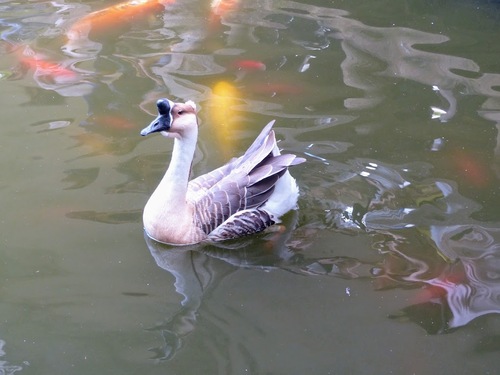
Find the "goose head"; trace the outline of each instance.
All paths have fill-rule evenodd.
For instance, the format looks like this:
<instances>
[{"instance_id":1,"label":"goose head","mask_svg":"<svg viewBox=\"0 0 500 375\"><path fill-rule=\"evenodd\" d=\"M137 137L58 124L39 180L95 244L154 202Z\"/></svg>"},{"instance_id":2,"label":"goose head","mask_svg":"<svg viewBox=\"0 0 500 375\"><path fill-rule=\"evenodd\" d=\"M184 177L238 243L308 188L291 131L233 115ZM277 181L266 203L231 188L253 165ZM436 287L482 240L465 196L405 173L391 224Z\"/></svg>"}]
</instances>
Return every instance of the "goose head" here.
<instances>
[{"instance_id":1,"label":"goose head","mask_svg":"<svg viewBox=\"0 0 500 375\"><path fill-rule=\"evenodd\" d=\"M190 101L183 103L175 103L168 99L164 98L157 101L158 115L147 127L141 130L140 134L143 136L156 132L160 132L164 136L172 138L182 138L185 133L194 128L197 130L196 106L194 102Z\"/></svg>"}]
</instances>

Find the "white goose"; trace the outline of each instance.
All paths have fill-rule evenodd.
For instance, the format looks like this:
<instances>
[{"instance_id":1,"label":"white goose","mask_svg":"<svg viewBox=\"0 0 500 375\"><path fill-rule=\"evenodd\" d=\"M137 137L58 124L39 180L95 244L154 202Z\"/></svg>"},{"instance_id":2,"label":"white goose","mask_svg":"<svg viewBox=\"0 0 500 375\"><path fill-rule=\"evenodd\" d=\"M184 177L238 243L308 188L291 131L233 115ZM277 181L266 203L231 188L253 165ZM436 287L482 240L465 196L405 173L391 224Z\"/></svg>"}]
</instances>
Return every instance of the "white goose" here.
<instances>
[{"instance_id":1,"label":"white goose","mask_svg":"<svg viewBox=\"0 0 500 375\"><path fill-rule=\"evenodd\" d=\"M156 132L175 140L170 164L164 176L146 204L143 214L144 227L148 236L157 241L175 245L185 245L198 243L204 241L221 241L259 232L279 221L280 217L296 207L299 191L295 180L287 170L289 166L300 164L306 160L291 154L280 155L272 128L274 121L270 122L262 131L243 156L233 159L223 166L188 182L198 136L198 127L195 104L191 101L184 103L175 103L167 99L160 99L157 103L159 115L150 125L141 131L142 136Z\"/></svg>"}]
</instances>

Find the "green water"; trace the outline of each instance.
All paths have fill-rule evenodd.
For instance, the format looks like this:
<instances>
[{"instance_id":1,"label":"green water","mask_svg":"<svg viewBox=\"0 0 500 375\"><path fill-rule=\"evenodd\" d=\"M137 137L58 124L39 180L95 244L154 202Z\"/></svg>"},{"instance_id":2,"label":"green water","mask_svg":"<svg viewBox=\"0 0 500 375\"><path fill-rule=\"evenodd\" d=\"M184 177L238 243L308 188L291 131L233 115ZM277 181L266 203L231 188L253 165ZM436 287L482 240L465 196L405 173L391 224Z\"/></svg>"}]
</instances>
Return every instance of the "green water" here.
<instances>
[{"instance_id":1,"label":"green water","mask_svg":"<svg viewBox=\"0 0 500 375\"><path fill-rule=\"evenodd\" d=\"M190 0L153 8L128 19L118 16L93 23L90 34L74 34L75 26L88 13L112 6L113 2L0 2L0 153L0 227L0 370L6 374L370 374L496 373L500 348L500 213L499 207L500 137L499 5L492 2L362 1L236 1L217 17L208 1ZM143 237L141 210L165 170L173 144L161 136L140 137L139 132L154 116L156 99L194 100L199 107L200 139L193 166L196 175L212 170L230 157L242 153L266 123L275 118L280 147L309 160L291 170L301 189L299 210L284 217L285 232L263 234L218 247L167 248ZM218 90L222 81L231 94L224 100Z\"/></svg>"}]
</instances>

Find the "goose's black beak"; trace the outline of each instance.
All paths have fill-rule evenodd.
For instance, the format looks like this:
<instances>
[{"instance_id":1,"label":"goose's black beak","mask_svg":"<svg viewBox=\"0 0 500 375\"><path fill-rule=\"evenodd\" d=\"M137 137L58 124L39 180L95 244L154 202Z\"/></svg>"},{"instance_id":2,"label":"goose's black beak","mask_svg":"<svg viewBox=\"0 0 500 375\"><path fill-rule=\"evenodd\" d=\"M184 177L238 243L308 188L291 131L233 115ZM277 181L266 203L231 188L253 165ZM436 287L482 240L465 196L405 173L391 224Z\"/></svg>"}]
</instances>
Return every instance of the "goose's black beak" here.
<instances>
[{"instance_id":1,"label":"goose's black beak","mask_svg":"<svg viewBox=\"0 0 500 375\"><path fill-rule=\"evenodd\" d=\"M156 132L167 131L170 129L172 122L172 115L171 111L175 103L168 99L164 98L158 100L156 104L157 104L159 115L145 128L141 130L140 134L143 136Z\"/></svg>"}]
</instances>

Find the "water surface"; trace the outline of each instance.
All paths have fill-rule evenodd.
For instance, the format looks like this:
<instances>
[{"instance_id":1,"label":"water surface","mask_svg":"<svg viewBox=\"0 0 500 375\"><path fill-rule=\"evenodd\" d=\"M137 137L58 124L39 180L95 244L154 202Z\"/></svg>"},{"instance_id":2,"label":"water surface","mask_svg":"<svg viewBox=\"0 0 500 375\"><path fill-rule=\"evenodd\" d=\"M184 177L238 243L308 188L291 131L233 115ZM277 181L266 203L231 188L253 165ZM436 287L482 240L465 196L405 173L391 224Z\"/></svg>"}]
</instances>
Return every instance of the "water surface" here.
<instances>
[{"instance_id":1,"label":"water surface","mask_svg":"<svg viewBox=\"0 0 500 375\"><path fill-rule=\"evenodd\" d=\"M405 1L361 2L232 1L217 9L199 0L172 1L143 10L132 18L118 17L85 23L89 14L116 4L108 1L84 2L1 2L0 30L1 150L1 277L0 366L3 373L210 374L465 373L495 373L500 349L500 213L499 208L500 92L498 4L486 1L456 2ZM299 210L284 217L284 231L266 233L226 244L178 249L160 245L144 237L140 211L165 170L173 145L160 136L140 137L139 132L153 117L157 98L195 101L199 107L200 139L192 170L198 176L243 152L266 122L275 119L280 148L306 158L308 163L292 168L301 190Z\"/></svg>"}]
</instances>

